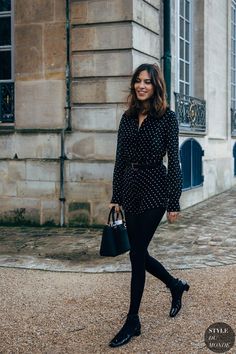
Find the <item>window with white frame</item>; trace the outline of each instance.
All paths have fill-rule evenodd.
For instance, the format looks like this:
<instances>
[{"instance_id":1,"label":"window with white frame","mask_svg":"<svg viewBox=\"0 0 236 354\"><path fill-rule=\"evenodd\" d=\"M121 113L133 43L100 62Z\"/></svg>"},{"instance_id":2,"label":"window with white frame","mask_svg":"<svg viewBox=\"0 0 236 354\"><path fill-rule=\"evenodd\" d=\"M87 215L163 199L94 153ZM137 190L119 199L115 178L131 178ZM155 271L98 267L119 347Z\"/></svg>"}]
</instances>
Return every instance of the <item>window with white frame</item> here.
<instances>
[{"instance_id":1,"label":"window with white frame","mask_svg":"<svg viewBox=\"0 0 236 354\"><path fill-rule=\"evenodd\" d=\"M179 0L178 3L178 89L179 93L187 95L191 95L191 76L192 78L191 71L192 71L191 64L191 49L192 45L191 41L192 41L191 31L192 27L191 2L193 0Z\"/></svg>"},{"instance_id":2,"label":"window with white frame","mask_svg":"<svg viewBox=\"0 0 236 354\"><path fill-rule=\"evenodd\" d=\"M13 64L12 45L13 35L12 16L13 8L12 4L12 0L0 0L0 64L0 81L13 81Z\"/></svg>"},{"instance_id":3,"label":"window with white frame","mask_svg":"<svg viewBox=\"0 0 236 354\"><path fill-rule=\"evenodd\" d=\"M231 5L231 108L236 111L236 1L232 0Z\"/></svg>"}]
</instances>

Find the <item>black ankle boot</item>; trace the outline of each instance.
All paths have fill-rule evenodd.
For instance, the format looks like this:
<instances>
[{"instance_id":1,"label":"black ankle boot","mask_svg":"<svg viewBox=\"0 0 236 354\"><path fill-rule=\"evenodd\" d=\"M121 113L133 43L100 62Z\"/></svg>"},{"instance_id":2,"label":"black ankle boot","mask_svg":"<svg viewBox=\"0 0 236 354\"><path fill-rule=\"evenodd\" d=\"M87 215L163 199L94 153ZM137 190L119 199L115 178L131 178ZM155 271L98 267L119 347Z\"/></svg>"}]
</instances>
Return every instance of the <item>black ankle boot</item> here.
<instances>
[{"instance_id":1,"label":"black ankle boot","mask_svg":"<svg viewBox=\"0 0 236 354\"><path fill-rule=\"evenodd\" d=\"M141 333L141 326L140 322L139 317L138 315L127 315L127 317L126 321L121 329L118 333L112 340L109 344L109 346L113 347L117 347L125 344L128 343L133 336L139 336Z\"/></svg>"},{"instance_id":2,"label":"black ankle boot","mask_svg":"<svg viewBox=\"0 0 236 354\"><path fill-rule=\"evenodd\" d=\"M171 317L175 317L180 310L182 305L182 296L184 291L188 291L190 287L185 281L178 279L176 279L176 280L173 285L173 286L170 287L170 289L172 297L172 302L169 316Z\"/></svg>"}]
</instances>

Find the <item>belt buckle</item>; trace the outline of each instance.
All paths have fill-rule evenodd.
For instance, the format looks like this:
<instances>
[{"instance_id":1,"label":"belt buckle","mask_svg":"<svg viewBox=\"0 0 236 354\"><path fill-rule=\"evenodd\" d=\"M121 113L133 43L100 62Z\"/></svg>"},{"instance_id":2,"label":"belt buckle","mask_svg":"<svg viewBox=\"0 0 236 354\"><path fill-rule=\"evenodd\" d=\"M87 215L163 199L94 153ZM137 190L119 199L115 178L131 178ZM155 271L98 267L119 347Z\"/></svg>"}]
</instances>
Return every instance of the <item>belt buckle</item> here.
<instances>
[{"instance_id":1,"label":"belt buckle","mask_svg":"<svg viewBox=\"0 0 236 354\"><path fill-rule=\"evenodd\" d=\"M131 168L135 170L138 170L138 167L135 167L135 165L138 166L138 165L137 161L136 163L131 163Z\"/></svg>"}]
</instances>

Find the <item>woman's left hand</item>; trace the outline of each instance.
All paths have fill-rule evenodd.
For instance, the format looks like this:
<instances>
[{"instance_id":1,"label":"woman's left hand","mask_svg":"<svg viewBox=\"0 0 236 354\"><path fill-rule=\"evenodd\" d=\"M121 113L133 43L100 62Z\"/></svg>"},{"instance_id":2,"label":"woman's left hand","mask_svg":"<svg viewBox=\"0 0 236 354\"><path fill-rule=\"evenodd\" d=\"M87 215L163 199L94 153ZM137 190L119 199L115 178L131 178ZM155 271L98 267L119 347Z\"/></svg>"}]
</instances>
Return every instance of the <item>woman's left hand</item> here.
<instances>
[{"instance_id":1,"label":"woman's left hand","mask_svg":"<svg viewBox=\"0 0 236 354\"><path fill-rule=\"evenodd\" d=\"M179 217L180 213L178 212L167 212L167 219L169 223L174 223Z\"/></svg>"}]
</instances>

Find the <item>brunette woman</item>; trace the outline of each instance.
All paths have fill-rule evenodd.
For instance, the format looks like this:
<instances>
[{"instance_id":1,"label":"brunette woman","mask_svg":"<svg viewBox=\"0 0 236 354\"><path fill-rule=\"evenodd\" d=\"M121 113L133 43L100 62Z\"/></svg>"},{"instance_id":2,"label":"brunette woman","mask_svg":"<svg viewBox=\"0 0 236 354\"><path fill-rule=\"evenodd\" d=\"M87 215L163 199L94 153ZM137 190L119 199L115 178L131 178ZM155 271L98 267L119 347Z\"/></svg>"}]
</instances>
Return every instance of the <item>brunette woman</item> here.
<instances>
[{"instance_id":1,"label":"brunette woman","mask_svg":"<svg viewBox=\"0 0 236 354\"><path fill-rule=\"evenodd\" d=\"M170 290L172 297L170 316L175 317L181 308L181 300L184 291L188 291L189 285L184 281L173 277L160 262L149 255L148 246L166 210L169 223L175 222L178 217L180 209L179 201L182 188L182 178L179 161L178 123L174 112L167 107L165 82L159 66L155 64L142 64L136 69L131 80L131 89L128 109L122 116L118 132L118 136L116 157L113 180L113 193L110 208L114 207L118 213L121 205L125 212L127 229L131 247L130 252L130 257L132 273L131 280L130 304L126 321L120 331L112 340L109 345L115 347L125 344L134 336L141 335L141 326L138 314L144 288L146 271L162 281ZM163 158L167 152L168 163L167 170L163 162Z\"/></svg>"}]
</instances>

